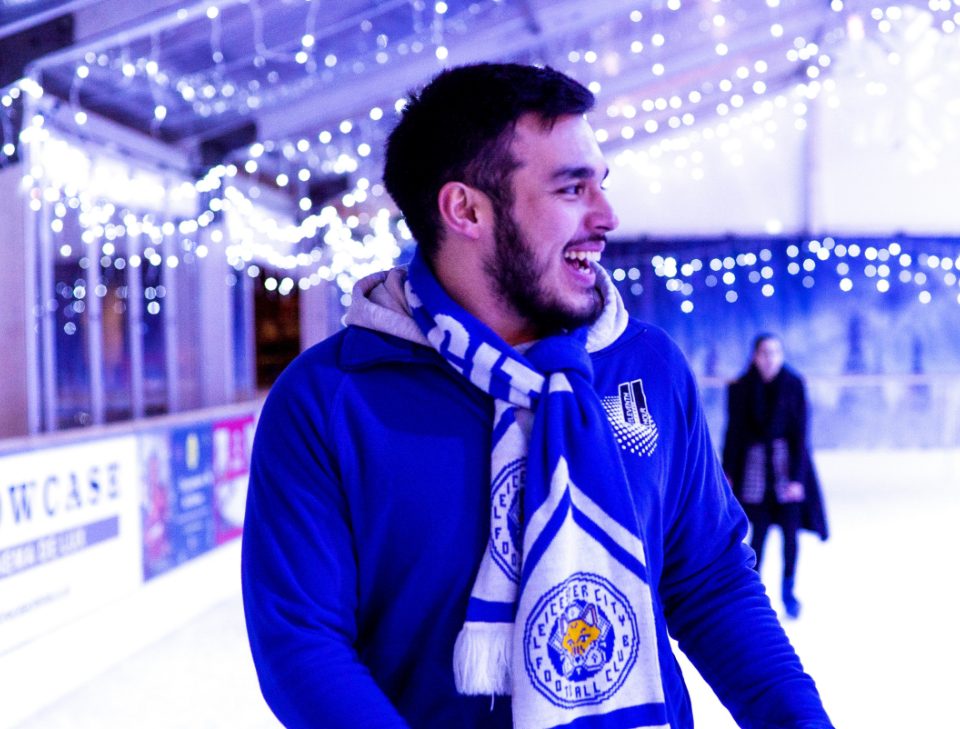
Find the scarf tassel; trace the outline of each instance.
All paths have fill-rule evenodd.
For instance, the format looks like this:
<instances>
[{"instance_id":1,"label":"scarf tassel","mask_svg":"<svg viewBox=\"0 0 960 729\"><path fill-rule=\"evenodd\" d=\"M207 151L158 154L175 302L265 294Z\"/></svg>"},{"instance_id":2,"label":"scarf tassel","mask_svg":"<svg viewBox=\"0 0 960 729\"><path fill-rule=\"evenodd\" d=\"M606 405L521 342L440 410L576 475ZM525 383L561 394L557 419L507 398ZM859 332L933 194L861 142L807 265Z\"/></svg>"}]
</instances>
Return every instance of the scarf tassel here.
<instances>
[{"instance_id":1,"label":"scarf tassel","mask_svg":"<svg viewBox=\"0 0 960 729\"><path fill-rule=\"evenodd\" d=\"M454 678L458 693L465 695L511 695L511 674L512 640L514 627L512 623L488 623L467 621L457 637L454 649Z\"/></svg>"}]
</instances>

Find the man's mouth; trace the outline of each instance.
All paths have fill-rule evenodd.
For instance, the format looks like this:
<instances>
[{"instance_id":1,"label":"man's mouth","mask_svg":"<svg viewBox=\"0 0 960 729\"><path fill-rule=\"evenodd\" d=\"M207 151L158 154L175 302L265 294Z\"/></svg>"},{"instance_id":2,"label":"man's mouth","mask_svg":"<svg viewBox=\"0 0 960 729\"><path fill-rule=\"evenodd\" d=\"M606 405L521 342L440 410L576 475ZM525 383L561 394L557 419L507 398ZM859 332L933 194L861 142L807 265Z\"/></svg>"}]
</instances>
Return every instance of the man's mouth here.
<instances>
[{"instance_id":1,"label":"man's mouth","mask_svg":"<svg viewBox=\"0 0 960 729\"><path fill-rule=\"evenodd\" d=\"M564 252L564 257L567 263L577 269L583 271L590 270L590 263L598 263L601 258L601 251L573 250L568 250Z\"/></svg>"}]
</instances>

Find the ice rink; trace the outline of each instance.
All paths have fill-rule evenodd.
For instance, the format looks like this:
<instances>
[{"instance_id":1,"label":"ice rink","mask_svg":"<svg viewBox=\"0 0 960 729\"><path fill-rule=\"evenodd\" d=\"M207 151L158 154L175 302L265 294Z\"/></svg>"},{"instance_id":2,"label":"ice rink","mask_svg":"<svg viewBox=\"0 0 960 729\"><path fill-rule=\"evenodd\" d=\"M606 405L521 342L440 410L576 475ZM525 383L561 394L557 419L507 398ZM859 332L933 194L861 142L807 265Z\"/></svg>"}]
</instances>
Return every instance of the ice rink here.
<instances>
[{"instance_id":1,"label":"ice rink","mask_svg":"<svg viewBox=\"0 0 960 729\"><path fill-rule=\"evenodd\" d=\"M945 728L958 726L952 699L960 674L954 658L960 651L960 630L957 626L956 533L960 519L960 451L873 451L838 453L826 451L815 455L824 489L833 537L826 544L807 534L801 543L797 593L804 606L800 620L785 622L787 630L804 663L817 682L836 727L846 729ZM260 697L246 641L238 586L237 594L102 675L90 677L89 683L16 727L22 729L269 729L280 727ZM684 663L699 729L732 729L735 724L689 665ZM762 575L772 595L779 594L779 536L773 531Z\"/></svg>"}]
</instances>

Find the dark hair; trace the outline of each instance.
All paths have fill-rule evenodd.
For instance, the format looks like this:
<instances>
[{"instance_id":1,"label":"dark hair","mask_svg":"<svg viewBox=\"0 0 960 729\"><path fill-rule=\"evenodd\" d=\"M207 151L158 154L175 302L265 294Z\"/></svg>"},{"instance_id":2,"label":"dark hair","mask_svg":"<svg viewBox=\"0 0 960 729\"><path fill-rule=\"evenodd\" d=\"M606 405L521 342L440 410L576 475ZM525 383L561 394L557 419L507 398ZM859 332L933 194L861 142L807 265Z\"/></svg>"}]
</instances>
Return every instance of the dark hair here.
<instances>
[{"instance_id":1,"label":"dark hair","mask_svg":"<svg viewBox=\"0 0 960 729\"><path fill-rule=\"evenodd\" d=\"M761 332L755 336L752 345L751 351L754 355L761 345L768 340L773 340L782 341L779 336L771 332Z\"/></svg>"},{"instance_id":2,"label":"dark hair","mask_svg":"<svg viewBox=\"0 0 960 729\"><path fill-rule=\"evenodd\" d=\"M451 181L461 181L489 195L499 210L510 209L512 196L508 179L518 164L509 151L516 122L524 114L535 113L548 128L560 116L582 114L593 108L594 95L578 82L553 69L515 64L494 64L484 63L457 67L443 71L418 93L411 93L400 120L388 138L384 171L384 183L428 260L433 260L440 242L441 226L437 197L443 185Z\"/></svg>"}]
</instances>

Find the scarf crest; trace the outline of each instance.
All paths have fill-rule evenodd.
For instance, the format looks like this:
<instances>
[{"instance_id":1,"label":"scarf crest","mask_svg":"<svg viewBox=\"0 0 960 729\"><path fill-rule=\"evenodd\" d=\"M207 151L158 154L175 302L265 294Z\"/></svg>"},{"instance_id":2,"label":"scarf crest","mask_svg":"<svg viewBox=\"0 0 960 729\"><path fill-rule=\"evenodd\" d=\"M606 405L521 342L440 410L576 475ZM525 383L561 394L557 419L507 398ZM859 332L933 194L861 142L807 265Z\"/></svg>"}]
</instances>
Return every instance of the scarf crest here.
<instances>
[{"instance_id":1,"label":"scarf crest","mask_svg":"<svg viewBox=\"0 0 960 729\"><path fill-rule=\"evenodd\" d=\"M414 319L430 343L454 369L494 399L491 459L490 538L472 589L465 622L454 649L454 676L459 693L467 694L511 695L515 729L544 729L575 724L583 728L667 727L651 591L640 524L616 443L593 384L593 368L587 349L591 327L544 338L521 354L449 298L418 251L410 265L405 294ZM607 321L622 304L605 271L598 270Z\"/></svg>"}]
</instances>

